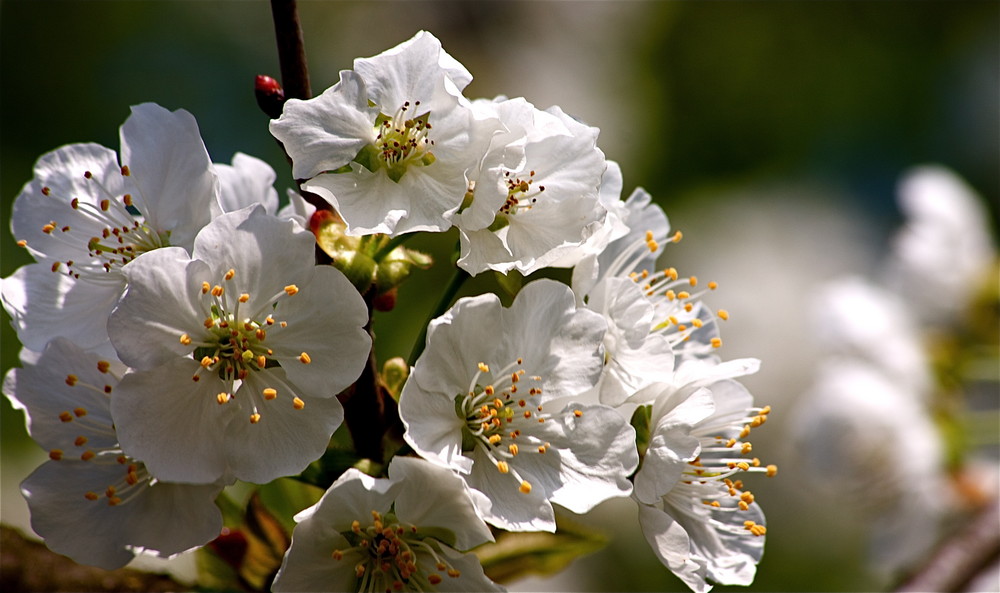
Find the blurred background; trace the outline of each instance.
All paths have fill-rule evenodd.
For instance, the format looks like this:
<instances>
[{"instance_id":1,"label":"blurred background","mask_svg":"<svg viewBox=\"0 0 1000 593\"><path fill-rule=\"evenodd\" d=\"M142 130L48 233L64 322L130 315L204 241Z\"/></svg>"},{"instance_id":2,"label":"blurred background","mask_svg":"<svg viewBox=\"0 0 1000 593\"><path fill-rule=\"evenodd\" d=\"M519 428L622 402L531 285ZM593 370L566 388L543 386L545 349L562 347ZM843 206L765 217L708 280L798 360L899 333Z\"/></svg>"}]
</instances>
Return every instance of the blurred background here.
<instances>
[{"instance_id":1,"label":"blurred background","mask_svg":"<svg viewBox=\"0 0 1000 593\"><path fill-rule=\"evenodd\" d=\"M314 95L334 83L355 57L374 55L427 28L475 75L467 97L522 96L542 108L555 104L601 130L599 145L624 171L626 196L637 185L648 189L686 239L666 251L670 266L721 283L710 304L729 309L733 317L723 329L725 359L749 356L763 359L763 371L745 381L760 403L776 408L767 427L755 431L754 452L783 469L776 479L750 484L769 518L766 552L751 591L855 591L881 589L890 583L866 562L865 523L815 498L787 440L786 412L813 381L819 352L811 337L806 305L818 283L846 273L875 274L901 218L895 204L896 183L909 167L936 162L951 168L982 195L995 238L1000 194L998 131L1000 127L1000 2L894 2L300 2L300 9ZM61 1L1 0L0 10L0 273L5 277L30 260L9 235L10 207L40 155L65 143L90 141L118 149L118 129L133 104L149 101L193 112L213 160L227 163L238 150L264 159L277 170L279 193L292 184L287 164L253 98L254 75L279 75L269 4L265 2ZM659 564L637 530L631 504L611 502L581 521L615 532L612 546L577 562L559 578L526 580L519 588L530 590L685 590L684 586ZM374 320L379 356L405 355L448 272L446 259L457 238L449 234L413 242L443 262L403 286L397 310ZM23 415L2 401L0 521L26 528L26 508L16 486L45 456L25 435ZM5 314L1 326L3 372L17 364L18 343ZM466 292L492 288L484 279L467 285Z\"/></svg>"}]
</instances>

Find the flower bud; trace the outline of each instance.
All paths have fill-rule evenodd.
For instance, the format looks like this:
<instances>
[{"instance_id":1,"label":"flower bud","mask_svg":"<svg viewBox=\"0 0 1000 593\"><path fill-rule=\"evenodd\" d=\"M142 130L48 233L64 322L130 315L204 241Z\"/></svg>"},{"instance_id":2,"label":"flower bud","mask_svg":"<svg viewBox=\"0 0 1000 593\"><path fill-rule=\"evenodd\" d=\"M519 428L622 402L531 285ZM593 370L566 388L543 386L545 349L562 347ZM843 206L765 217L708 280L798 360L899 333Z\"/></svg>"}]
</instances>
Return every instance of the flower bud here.
<instances>
[{"instance_id":1,"label":"flower bud","mask_svg":"<svg viewBox=\"0 0 1000 593\"><path fill-rule=\"evenodd\" d=\"M285 100L285 96L284 91L280 84L274 78L264 75L257 75L255 81L255 95L258 105L266 115L272 119L280 118Z\"/></svg>"}]
</instances>

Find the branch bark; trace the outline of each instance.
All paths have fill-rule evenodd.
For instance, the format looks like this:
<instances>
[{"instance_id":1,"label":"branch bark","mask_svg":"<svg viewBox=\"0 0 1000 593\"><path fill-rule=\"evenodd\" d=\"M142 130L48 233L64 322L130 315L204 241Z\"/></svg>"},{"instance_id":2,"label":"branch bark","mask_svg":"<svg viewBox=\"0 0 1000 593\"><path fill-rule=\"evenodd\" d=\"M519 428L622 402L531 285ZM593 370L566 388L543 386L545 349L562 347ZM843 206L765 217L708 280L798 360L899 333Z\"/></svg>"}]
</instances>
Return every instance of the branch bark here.
<instances>
[{"instance_id":1,"label":"branch bark","mask_svg":"<svg viewBox=\"0 0 1000 593\"><path fill-rule=\"evenodd\" d=\"M271 0L272 16L274 22L282 80L282 84L286 98L308 99L312 97L302 31L298 14L296 0Z\"/></svg>"}]
</instances>

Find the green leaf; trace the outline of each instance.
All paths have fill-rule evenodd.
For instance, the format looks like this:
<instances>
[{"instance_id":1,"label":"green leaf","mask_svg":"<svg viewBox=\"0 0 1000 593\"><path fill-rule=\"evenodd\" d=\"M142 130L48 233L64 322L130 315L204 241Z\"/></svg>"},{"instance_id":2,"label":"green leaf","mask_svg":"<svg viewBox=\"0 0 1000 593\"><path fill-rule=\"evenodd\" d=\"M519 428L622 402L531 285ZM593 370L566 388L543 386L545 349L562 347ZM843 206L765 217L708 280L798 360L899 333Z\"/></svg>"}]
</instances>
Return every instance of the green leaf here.
<instances>
[{"instance_id":1,"label":"green leaf","mask_svg":"<svg viewBox=\"0 0 1000 593\"><path fill-rule=\"evenodd\" d=\"M324 492L322 488L289 478L282 478L259 487L258 494L261 502L282 525L289 534L295 526L294 515L318 502Z\"/></svg>"},{"instance_id":2,"label":"green leaf","mask_svg":"<svg viewBox=\"0 0 1000 593\"><path fill-rule=\"evenodd\" d=\"M608 538L603 534L570 521L557 513L557 529L556 533L540 532L499 532L495 542L482 545L473 550L479 559L488 577L499 583L511 582L531 574L546 576L559 572L578 557L595 552L608 544Z\"/></svg>"}]
</instances>

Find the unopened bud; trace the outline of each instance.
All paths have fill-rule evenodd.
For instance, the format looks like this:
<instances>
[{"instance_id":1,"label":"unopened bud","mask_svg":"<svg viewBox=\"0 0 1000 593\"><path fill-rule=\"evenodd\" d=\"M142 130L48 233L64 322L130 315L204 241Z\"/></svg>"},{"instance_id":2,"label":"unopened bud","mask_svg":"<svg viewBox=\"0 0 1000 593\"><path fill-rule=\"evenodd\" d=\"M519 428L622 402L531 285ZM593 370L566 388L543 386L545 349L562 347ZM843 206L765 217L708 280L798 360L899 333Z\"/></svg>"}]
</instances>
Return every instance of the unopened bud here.
<instances>
[{"instance_id":1,"label":"unopened bud","mask_svg":"<svg viewBox=\"0 0 1000 593\"><path fill-rule=\"evenodd\" d=\"M258 105L266 115L272 119L277 119L281 115L285 99L284 91L279 82L273 78L265 75L257 75L255 81L255 95Z\"/></svg>"}]
</instances>

